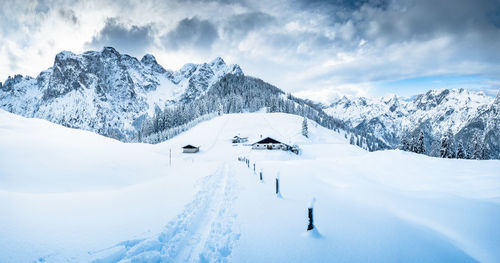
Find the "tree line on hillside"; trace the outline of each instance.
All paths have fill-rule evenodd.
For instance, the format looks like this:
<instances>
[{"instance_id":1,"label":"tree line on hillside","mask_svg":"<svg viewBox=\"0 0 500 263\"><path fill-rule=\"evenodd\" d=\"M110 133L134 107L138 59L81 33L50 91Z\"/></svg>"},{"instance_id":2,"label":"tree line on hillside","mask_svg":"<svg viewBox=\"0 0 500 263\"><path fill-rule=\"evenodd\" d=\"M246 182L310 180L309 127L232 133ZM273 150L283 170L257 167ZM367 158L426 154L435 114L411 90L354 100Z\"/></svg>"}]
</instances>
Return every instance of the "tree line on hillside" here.
<instances>
[{"instance_id":1,"label":"tree line on hillside","mask_svg":"<svg viewBox=\"0 0 500 263\"><path fill-rule=\"evenodd\" d=\"M383 142L373 136L361 134L348 129L343 122L326 114L319 105L311 101L294 97L290 94L286 94L278 88L259 79L246 76L228 74L215 84L203 95L179 105L167 106L163 109L157 109L154 116L144 119L135 141L151 143L158 143L169 139L202 121L209 119L224 113L231 113L254 112L264 108L269 112L280 112L298 115L314 121L326 128L340 132L340 129L345 130L350 134L359 138L364 142L357 145L371 151L388 148Z\"/></svg>"},{"instance_id":2,"label":"tree line on hillside","mask_svg":"<svg viewBox=\"0 0 500 263\"><path fill-rule=\"evenodd\" d=\"M488 149L484 145L480 136L479 133L475 133L471 139L467 141L460 140L456 140L450 129L438 139L426 138L422 129L417 132L406 132L402 138L401 143L398 148L402 150L438 157L445 158L470 159L485 159L488 155ZM425 142L430 139L430 142Z\"/></svg>"}]
</instances>

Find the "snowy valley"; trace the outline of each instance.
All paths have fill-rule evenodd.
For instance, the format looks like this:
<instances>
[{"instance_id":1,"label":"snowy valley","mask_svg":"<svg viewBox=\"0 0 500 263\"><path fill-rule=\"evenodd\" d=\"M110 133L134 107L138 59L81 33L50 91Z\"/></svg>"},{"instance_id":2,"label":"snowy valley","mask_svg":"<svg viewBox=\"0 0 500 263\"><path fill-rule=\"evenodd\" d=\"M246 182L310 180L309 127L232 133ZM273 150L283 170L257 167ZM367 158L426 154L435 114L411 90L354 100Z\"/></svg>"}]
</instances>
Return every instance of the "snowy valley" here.
<instances>
[{"instance_id":1,"label":"snowy valley","mask_svg":"<svg viewBox=\"0 0 500 263\"><path fill-rule=\"evenodd\" d=\"M2 0L0 11L0 263L386 263L399 262L452 263L471 262L500 263L500 0L462 1L317 0L239 1L205 0L137 0L117 1L95 0Z\"/></svg>"},{"instance_id":2,"label":"snowy valley","mask_svg":"<svg viewBox=\"0 0 500 263\"><path fill-rule=\"evenodd\" d=\"M224 114L205 121L171 139L157 144L125 143L87 131L60 126L44 120L24 118L0 109L0 262L402 262L500 262L500 161L443 159L395 150L370 152L349 144L342 129L337 132L323 127L314 121L308 120L308 139L301 134L303 117L282 113L252 113ZM249 144L268 136L301 147L301 155L279 150L252 150L250 145L230 143L234 135L249 137ZM314 231L306 231L308 211L312 198L316 199L314 207ZM200 152L193 154L182 153L181 147L187 144L200 145ZM281 198L275 194L275 181L279 172ZM249 165L238 161L239 156L250 160ZM258 180L262 170L263 181Z\"/></svg>"}]
</instances>

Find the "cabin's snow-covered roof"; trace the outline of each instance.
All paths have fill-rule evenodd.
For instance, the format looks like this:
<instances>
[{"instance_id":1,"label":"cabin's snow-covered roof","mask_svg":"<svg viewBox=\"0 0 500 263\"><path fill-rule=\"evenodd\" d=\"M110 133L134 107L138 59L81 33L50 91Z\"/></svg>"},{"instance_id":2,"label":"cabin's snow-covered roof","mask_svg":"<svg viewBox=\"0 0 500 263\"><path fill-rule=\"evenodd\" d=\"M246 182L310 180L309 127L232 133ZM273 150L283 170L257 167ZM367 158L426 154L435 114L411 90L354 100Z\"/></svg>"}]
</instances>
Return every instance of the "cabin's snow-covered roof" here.
<instances>
[{"instance_id":1,"label":"cabin's snow-covered roof","mask_svg":"<svg viewBox=\"0 0 500 263\"><path fill-rule=\"evenodd\" d=\"M266 137L266 138L259 141L253 144L270 144L268 143L275 144L283 143L269 137Z\"/></svg>"}]
</instances>

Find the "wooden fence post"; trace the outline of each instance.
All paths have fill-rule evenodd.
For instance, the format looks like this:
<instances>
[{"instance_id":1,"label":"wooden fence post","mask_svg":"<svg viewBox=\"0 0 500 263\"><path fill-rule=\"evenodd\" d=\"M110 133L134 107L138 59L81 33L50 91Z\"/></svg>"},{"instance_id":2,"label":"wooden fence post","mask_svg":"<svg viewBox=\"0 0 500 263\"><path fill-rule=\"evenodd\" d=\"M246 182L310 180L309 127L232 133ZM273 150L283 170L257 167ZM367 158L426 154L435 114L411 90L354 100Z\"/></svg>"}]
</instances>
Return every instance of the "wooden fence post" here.
<instances>
[{"instance_id":1,"label":"wooden fence post","mask_svg":"<svg viewBox=\"0 0 500 263\"><path fill-rule=\"evenodd\" d=\"M307 231L313 230L315 228L313 222L313 211L315 200L315 198L313 198L309 206L308 211L308 215L309 223L307 229Z\"/></svg>"},{"instance_id":2,"label":"wooden fence post","mask_svg":"<svg viewBox=\"0 0 500 263\"><path fill-rule=\"evenodd\" d=\"M280 174L278 171L276 179L276 193L279 197L280 194L279 185L279 180Z\"/></svg>"}]
</instances>

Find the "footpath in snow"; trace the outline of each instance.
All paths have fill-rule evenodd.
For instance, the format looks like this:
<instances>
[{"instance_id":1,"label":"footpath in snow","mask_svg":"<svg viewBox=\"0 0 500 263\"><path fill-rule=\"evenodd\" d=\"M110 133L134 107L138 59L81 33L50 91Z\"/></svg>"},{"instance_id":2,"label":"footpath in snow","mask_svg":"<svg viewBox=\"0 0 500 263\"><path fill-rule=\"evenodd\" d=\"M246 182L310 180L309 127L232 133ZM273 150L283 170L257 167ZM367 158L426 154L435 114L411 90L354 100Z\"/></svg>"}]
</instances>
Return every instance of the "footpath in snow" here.
<instances>
[{"instance_id":1,"label":"footpath in snow","mask_svg":"<svg viewBox=\"0 0 500 263\"><path fill-rule=\"evenodd\" d=\"M100 251L93 256L97 258L92 262L210 262L215 260L219 262L227 261L226 257L231 254L233 243L239 239L239 234L234 225L236 215L233 210L232 204L236 196L234 177L229 174L227 165L223 165L216 172L202 179L200 189L196 194L193 201L186 205L184 210L167 224L163 231L151 237L143 239L126 240L110 248Z\"/></svg>"}]
</instances>

